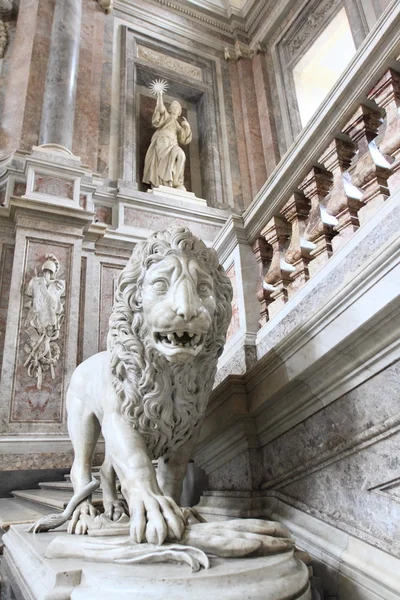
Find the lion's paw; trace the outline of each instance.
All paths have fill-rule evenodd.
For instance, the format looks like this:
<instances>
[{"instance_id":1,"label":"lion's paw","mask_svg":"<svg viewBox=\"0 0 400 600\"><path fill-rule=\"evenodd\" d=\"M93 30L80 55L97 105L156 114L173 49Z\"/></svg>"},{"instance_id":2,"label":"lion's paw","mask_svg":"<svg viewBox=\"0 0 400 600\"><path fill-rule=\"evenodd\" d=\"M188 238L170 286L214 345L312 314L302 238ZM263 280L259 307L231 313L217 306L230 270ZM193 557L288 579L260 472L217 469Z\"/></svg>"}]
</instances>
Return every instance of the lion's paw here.
<instances>
[{"instance_id":1,"label":"lion's paw","mask_svg":"<svg viewBox=\"0 0 400 600\"><path fill-rule=\"evenodd\" d=\"M93 519L98 515L99 515L99 511L89 502L85 501L78 506L74 511L72 515L71 519L68 525L68 533L70 534L83 535L87 533L88 529L88 521L86 517Z\"/></svg>"},{"instance_id":2,"label":"lion's paw","mask_svg":"<svg viewBox=\"0 0 400 600\"><path fill-rule=\"evenodd\" d=\"M116 500L114 501L103 501L104 507L104 516L111 521L117 522L123 515L128 515L127 506L123 500Z\"/></svg>"},{"instance_id":3,"label":"lion's paw","mask_svg":"<svg viewBox=\"0 0 400 600\"><path fill-rule=\"evenodd\" d=\"M172 498L160 494L146 493L137 493L130 507L130 532L132 541L139 544L143 541L153 544L161 545L165 540L172 541L181 539L185 529L185 521L182 511Z\"/></svg>"}]
</instances>

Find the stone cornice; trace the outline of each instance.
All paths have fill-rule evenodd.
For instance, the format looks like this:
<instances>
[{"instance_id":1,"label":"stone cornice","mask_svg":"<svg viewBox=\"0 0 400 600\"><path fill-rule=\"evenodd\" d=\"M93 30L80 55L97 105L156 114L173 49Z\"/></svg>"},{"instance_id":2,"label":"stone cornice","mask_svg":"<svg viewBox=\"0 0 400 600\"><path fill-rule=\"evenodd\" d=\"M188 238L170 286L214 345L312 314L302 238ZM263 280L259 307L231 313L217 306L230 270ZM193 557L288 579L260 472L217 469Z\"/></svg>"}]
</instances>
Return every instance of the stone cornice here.
<instances>
[{"instance_id":1,"label":"stone cornice","mask_svg":"<svg viewBox=\"0 0 400 600\"><path fill-rule=\"evenodd\" d=\"M248 0L242 12L232 8L225 11L219 11L209 8L203 8L199 6L190 5L186 2L178 0L147 0L149 15L154 16L154 5L159 5L184 17L216 30L220 31L226 35L232 37L232 43L239 37L250 42L249 33L267 9L271 0ZM136 14L139 8L137 4L132 4L131 0L114 0L113 5L116 10ZM146 11L145 5L140 7L140 12Z\"/></svg>"}]
</instances>

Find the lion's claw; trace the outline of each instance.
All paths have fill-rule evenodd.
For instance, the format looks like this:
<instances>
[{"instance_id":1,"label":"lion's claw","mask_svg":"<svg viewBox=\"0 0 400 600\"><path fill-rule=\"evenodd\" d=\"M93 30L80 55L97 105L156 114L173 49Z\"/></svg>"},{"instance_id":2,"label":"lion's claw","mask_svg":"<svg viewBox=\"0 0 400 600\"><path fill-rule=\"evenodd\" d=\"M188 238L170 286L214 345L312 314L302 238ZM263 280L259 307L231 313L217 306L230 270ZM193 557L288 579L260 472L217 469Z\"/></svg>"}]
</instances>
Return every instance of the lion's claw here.
<instances>
[{"instance_id":1,"label":"lion's claw","mask_svg":"<svg viewBox=\"0 0 400 600\"><path fill-rule=\"evenodd\" d=\"M185 526L184 518L181 510L176 504L172 498L166 497L160 494L154 494L149 493L145 494L136 495L135 499L130 508L131 522L130 531L132 542L139 543L146 541L149 543L160 545L167 539L178 540L182 537Z\"/></svg>"},{"instance_id":2,"label":"lion's claw","mask_svg":"<svg viewBox=\"0 0 400 600\"><path fill-rule=\"evenodd\" d=\"M125 502L122 500L114 500L116 501L104 502L104 516L111 521L117 522L122 516L128 514L127 508Z\"/></svg>"},{"instance_id":3,"label":"lion's claw","mask_svg":"<svg viewBox=\"0 0 400 600\"><path fill-rule=\"evenodd\" d=\"M81 516L88 516L94 519L100 512L89 502L85 501L78 506L74 511L72 515L71 520L68 525L68 529L67 530L69 534L83 535L87 533L88 527L87 523L83 520L81 520Z\"/></svg>"}]
</instances>

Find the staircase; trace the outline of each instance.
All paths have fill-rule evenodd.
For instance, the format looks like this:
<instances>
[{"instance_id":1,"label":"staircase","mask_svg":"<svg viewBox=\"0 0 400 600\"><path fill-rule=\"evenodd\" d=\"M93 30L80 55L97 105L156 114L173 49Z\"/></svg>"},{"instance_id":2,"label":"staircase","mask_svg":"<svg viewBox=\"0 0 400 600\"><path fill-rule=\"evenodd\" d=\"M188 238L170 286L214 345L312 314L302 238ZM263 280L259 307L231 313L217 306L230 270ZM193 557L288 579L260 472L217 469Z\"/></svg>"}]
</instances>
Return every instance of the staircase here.
<instances>
[{"instance_id":1,"label":"staircase","mask_svg":"<svg viewBox=\"0 0 400 600\"><path fill-rule=\"evenodd\" d=\"M12 492L13 498L0 498L0 535L6 531L13 524L34 522L40 518L51 513L63 511L71 498L73 494L73 488L69 473L67 474L64 481L48 482L39 483L39 489L17 490ZM101 494L101 489L92 495L93 504L98 507L102 505ZM93 476L99 479L99 468L93 470Z\"/></svg>"}]
</instances>

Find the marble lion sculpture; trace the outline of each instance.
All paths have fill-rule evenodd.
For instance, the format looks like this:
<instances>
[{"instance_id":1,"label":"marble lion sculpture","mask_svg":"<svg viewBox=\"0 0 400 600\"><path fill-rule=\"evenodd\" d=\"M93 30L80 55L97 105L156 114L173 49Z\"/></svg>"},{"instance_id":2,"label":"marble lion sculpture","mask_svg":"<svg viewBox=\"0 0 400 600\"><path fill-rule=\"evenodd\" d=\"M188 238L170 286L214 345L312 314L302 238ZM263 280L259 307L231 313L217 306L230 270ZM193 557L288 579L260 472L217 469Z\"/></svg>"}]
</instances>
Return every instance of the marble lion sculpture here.
<instances>
[{"instance_id":1,"label":"marble lion sculpture","mask_svg":"<svg viewBox=\"0 0 400 600\"><path fill-rule=\"evenodd\" d=\"M213 249L208 248L185 227L176 227L152 235L147 241L138 244L119 278L108 338L108 350L90 358L77 367L72 377L67 395L68 427L75 454L71 475L75 496L86 489L92 480L91 466L95 448L101 431L105 441L105 461L101 469L101 480L105 516L114 521L119 519L125 510L117 495L116 474L121 484L121 490L129 509L131 539L135 542L163 543L165 539L181 539L185 526L183 512L178 505L187 465L196 442L216 373L217 361L222 352L231 318L232 286ZM95 510L89 500L76 507L69 525L69 532L84 533L84 515L94 516ZM153 467L152 459L158 459L157 469Z\"/></svg>"}]
</instances>

